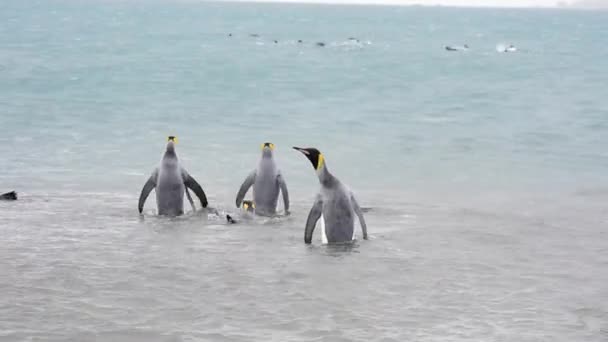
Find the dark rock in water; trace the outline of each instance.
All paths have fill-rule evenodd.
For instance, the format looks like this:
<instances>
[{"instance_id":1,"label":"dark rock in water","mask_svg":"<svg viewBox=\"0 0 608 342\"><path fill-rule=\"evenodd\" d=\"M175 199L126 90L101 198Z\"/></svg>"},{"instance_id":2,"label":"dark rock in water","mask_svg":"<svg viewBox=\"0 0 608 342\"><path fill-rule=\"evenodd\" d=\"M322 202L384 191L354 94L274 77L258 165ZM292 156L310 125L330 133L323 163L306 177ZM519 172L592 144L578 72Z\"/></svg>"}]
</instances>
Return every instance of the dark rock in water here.
<instances>
[{"instance_id":1,"label":"dark rock in water","mask_svg":"<svg viewBox=\"0 0 608 342\"><path fill-rule=\"evenodd\" d=\"M251 34L248 36L253 37L255 37L256 38L260 36L257 34Z\"/></svg>"},{"instance_id":2,"label":"dark rock in water","mask_svg":"<svg viewBox=\"0 0 608 342\"><path fill-rule=\"evenodd\" d=\"M230 34L227 36L232 37L232 33L228 33Z\"/></svg>"},{"instance_id":3,"label":"dark rock in water","mask_svg":"<svg viewBox=\"0 0 608 342\"><path fill-rule=\"evenodd\" d=\"M317 42L316 45L322 47L324 47L326 44L323 42Z\"/></svg>"},{"instance_id":4,"label":"dark rock in water","mask_svg":"<svg viewBox=\"0 0 608 342\"><path fill-rule=\"evenodd\" d=\"M273 43L278 44L278 41L276 40L273 41L275 42Z\"/></svg>"},{"instance_id":5,"label":"dark rock in water","mask_svg":"<svg viewBox=\"0 0 608 342\"><path fill-rule=\"evenodd\" d=\"M296 41L299 43L300 43L304 42L301 40Z\"/></svg>"},{"instance_id":6,"label":"dark rock in water","mask_svg":"<svg viewBox=\"0 0 608 342\"><path fill-rule=\"evenodd\" d=\"M17 193L14 191L13 191L0 195L0 200L17 200Z\"/></svg>"}]
</instances>

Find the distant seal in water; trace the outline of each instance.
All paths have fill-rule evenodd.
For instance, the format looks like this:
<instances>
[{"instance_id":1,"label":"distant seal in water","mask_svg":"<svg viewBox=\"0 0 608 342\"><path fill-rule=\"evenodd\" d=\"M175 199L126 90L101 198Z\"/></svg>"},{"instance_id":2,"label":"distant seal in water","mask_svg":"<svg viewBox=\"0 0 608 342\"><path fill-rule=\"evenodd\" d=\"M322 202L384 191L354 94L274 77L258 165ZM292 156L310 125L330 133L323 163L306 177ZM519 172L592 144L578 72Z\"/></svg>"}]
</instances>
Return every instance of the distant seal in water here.
<instances>
[{"instance_id":1,"label":"distant seal in water","mask_svg":"<svg viewBox=\"0 0 608 342\"><path fill-rule=\"evenodd\" d=\"M289 214L289 196L286 183L281 173L276 164L273 156L275 145L271 143L267 142L261 145L262 155L257 167L246 178L242 184L237 194L235 203L238 209L243 202L243 199L250 187L253 187L253 203L255 206L255 211L256 215L269 216L275 216L279 194L281 191L283 199L285 214Z\"/></svg>"},{"instance_id":2,"label":"distant seal in water","mask_svg":"<svg viewBox=\"0 0 608 342\"><path fill-rule=\"evenodd\" d=\"M310 244L317 221L321 218L321 226L324 231L323 241L329 243L339 243L352 241L354 237L354 227L355 215L357 216L363 233L363 239L368 239L367 228L363 213L352 192L328 171L324 156L315 148L306 148L294 147L294 149L304 154L312 164L320 181L321 187L320 191L310 211L306 222L304 239L306 244Z\"/></svg>"},{"instance_id":3,"label":"distant seal in water","mask_svg":"<svg viewBox=\"0 0 608 342\"><path fill-rule=\"evenodd\" d=\"M296 41L299 43L300 43L304 42L301 40Z\"/></svg>"},{"instance_id":4,"label":"distant seal in water","mask_svg":"<svg viewBox=\"0 0 608 342\"><path fill-rule=\"evenodd\" d=\"M251 34L248 36L256 38L259 37L259 34L257 34L253 33L255 34Z\"/></svg>"},{"instance_id":5,"label":"distant seal in water","mask_svg":"<svg viewBox=\"0 0 608 342\"><path fill-rule=\"evenodd\" d=\"M177 216L183 214L183 198L187 188L192 190L199 199L203 208L206 208L208 204L206 196L202 188L199 184L180 164L175 151L176 138L173 136L169 136L165 152L161 160L160 166L154 170L152 174L142 189L139 199L138 208L139 212L142 213L145 202L151 191L155 188L157 205L159 215Z\"/></svg>"},{"instance_id":6,"label":"distant seal in water","mask_svg":"<svg viewBox=\"0 0 608 342\"><path fill-rule=\"evenodd\" d=\"M0 200L17 200L18 198L17 193L14 191L10 191L12 192L5 193L1 195L0 196Z\"/></svg>"},{"instance_id":7,"label":"distant seal in water","mask_svg":"<svg viewBox=\"0 0 608 342\"><path fill-rule=\"evenodd\" d=\"M324 47L326 44L323 42L317 42L316 45L320 47Z\"/></svg>"}]
</instances>

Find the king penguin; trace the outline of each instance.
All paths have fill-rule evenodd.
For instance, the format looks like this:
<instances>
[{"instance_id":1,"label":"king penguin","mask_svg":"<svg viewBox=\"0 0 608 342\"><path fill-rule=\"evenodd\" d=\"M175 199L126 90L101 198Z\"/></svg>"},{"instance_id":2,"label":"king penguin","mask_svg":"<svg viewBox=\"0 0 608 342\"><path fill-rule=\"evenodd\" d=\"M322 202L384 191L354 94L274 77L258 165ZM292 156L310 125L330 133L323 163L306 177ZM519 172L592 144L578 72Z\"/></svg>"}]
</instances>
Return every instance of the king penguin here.
<instances>
[{"instance_id":1,"label":"king penguin","mask_svg":"<svg viewBox=\"0 0 608 342\"><path fill-rule=\"evenodd\" d=\"M338 243L349 242L354 239L354 227L355 215L357 216L362 230L363 239L367 239L367 228L363 213L353 193L333 175L329 171L326 164L324 156L315 148L304 148L294 147L294 149L304 154L311 162L316 172L320 182L321 188L309 213L306 223L304 240L306 244L310 244L317 221L321 218L324 226L324 232L323 241L327 243Z\"/></svg>"},{"instance_id":2,"label":"king penguin","mask_svg":"<svg viewBox=\"0 0 608 342\"><path fill-rule=\"evenodd\" d=\"M178 142L174 136L169 136L165 152L161 160L159 167L155 169L150 177L145 184L139 197L138 210L142 213L145 201L152 190L155 189L156 195L158 215L178 216L183 214L183 199L185 191L189 195L186 188L191 189L199 199L203 208L206 208L208 204L205 193L199 184L180 164L175 149L175 144Z\"/></svg>"},{"instance_id":3,"label":"king penguin","mask_svg":"<svg viewBox=\"0 0 608 342\"><path fill-rule=\"evenodd\" d=\"M255 215L268 216L275 216L278 202L279 190L282 194L285 214L289 215L289 196L286 183L281 173L276 164L273 156L275 145L271 143L267 142L261 145L262 155L257 168L248 175L242 184L236 196L236 207L239 208L249 188L253 186L253 203L249 207L255 207Z\"/></svg>"}]
</instances>

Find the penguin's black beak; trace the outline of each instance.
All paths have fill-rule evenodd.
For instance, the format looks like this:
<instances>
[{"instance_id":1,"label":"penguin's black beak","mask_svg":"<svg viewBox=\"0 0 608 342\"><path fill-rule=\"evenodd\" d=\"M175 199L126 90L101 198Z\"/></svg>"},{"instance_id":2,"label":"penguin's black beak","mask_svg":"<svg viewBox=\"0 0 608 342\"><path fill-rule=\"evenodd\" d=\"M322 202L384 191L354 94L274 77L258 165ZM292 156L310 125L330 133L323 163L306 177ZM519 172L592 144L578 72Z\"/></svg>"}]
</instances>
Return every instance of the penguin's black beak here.
<instances>
[{"instance_id":1,"label":"penguin's black beak","mask_svg":"<svg viewBox=\"0 0 608 342\"><path fill-rule=\"evenodd\" d=\"M294 147L292 148L306 155L309 155L309 151L308 153L307 149L298 147Z\"/></svg>"},{"instance_id":2,"label":"penguin's black beak","mask_svg":"<svg viewBox=\"0 0 608 342\"><path fill-rule=\"evenodd\" d=\"M308 160L312 163L314 169L317 170L320 166L319 162L322 157L319 151L315 148L306 148L294 147L292 148L300 152L306 156Z\"/></svg>"}]
</instances>

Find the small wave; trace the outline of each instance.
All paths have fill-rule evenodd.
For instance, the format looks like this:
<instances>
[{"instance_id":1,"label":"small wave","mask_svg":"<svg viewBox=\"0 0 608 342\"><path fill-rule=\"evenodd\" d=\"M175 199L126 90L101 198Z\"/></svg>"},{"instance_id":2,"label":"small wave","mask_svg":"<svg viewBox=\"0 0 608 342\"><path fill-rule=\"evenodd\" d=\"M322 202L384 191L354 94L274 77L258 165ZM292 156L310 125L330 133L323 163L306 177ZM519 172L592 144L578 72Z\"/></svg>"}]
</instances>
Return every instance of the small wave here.
<instances>
[{"instance_id":1,"label":"small wave","mask_svg":"<svg viewBox=\"0 0 608 342\"><path fill-rule=\"evenodd\" d=\"M131 176L145 176L146 174L142 172L132 170L128 170L121 173L124 175Z\"/></svg>"},{"instance_id":2,"label":"small wave","mask_svg":"<svg viewBox=\"0 0 608 342\"><path fill-rule=\"evenodd\" d=\"M518 52L518 48L511 44L507 45L502 43L496 45L496 51L500 53Z\"/></svg>"}]
</instances>

